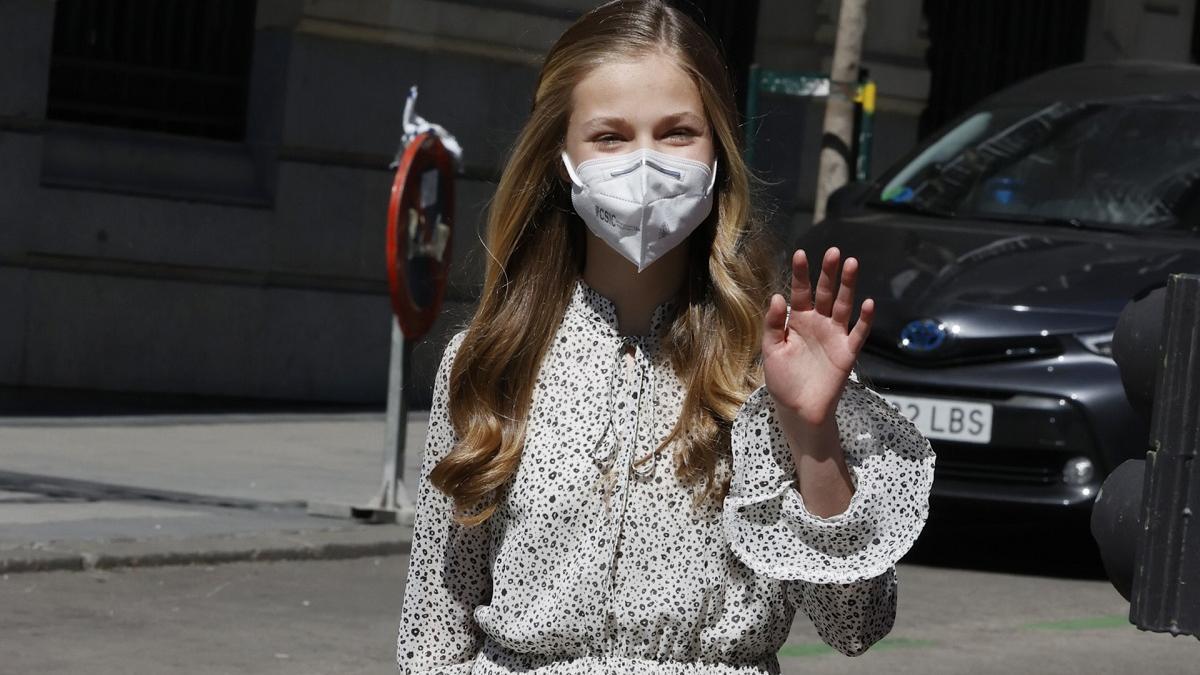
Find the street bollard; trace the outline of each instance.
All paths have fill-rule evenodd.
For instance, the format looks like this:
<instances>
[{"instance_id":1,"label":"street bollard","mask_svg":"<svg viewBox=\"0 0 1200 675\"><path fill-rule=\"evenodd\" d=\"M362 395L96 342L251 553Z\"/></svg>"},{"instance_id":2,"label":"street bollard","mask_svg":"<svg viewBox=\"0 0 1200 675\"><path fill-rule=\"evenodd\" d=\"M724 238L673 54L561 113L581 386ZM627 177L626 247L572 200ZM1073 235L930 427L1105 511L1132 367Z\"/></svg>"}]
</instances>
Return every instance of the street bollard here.
<instances>
[{"instance_id":1,"label":"street bollard","mask_svg":"<svg viewBox=\"0 0 1200 675\"><path fill-rule=\"evenodd\" d=\"M1200 636L1200 525L1195 514L1200 514L1200 462L1195 461L1200 447L1200 275L1173 275L1168 281L1162 357L1154 400L1149 451L1146 463L1141 542L1137 549L1130 615L1131 621L1144 630Z\"/></svg>"},{"instance_id":2,"label":"street bollard","mask_svg":"<svg viewBox=\"0 0 1200 675\"><path fill-rule=\"evenodd\" d=\"M1195 515L1200 511L1200 406L1200 275L1176 274L1169 278L1164 298L1151 296L1130 304L1122 313L1114 345L1114 354L1131 400L1136 406L1154 381L1149 446L1145 460L1130 460L1120 466L1103 484L1092 515L1091 528L1112 584L1131 602L1129 620L1143 630L1200 637L1200 526Z\"/></svg>"}]
</instances>

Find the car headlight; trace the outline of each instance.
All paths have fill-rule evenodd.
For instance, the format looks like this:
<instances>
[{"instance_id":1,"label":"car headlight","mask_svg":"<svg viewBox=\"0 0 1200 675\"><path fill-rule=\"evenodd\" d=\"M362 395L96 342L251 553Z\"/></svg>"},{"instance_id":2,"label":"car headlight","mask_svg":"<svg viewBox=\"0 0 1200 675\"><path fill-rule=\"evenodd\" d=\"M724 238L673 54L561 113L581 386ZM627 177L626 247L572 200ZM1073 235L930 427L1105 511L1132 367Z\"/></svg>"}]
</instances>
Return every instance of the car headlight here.
<instances>
[{"instance_id":1,"label":"car headlight","mask_svg":"<svg viewBox=\"0 0 1200 675\"><path fill-rule=\"evenodd\" d=\"M1104 333L1082 334L1075 336L1087 351L1112 359L1112 353L1113 331L1109 331Z\"/></svg>"}]
</instances>

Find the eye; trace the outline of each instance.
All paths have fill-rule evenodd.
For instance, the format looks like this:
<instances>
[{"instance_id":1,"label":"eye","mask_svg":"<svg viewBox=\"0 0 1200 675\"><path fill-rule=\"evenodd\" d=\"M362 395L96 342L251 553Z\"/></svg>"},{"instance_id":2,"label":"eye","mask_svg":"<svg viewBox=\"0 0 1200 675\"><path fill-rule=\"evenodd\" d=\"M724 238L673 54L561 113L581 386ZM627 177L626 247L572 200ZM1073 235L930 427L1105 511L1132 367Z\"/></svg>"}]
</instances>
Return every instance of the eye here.
<instances>
[{"instance_id":1,"label":"eye","mask_svg":"<svg viewBox=\"0 0 1200 675\"><path fill-rule=\"evenodd\" d=\"M673 129L666 134L666 137L673 142L687 142L692 138L699 135L696 130L688 127L680 127Z\"/></svg>"},{"instance_id":2,"label":"eye","mask_svg":"<svg viewBox=\"0 0 1200 675\"><path fill-rule=\"evenodd\" d=\"M604 133L597 135L590 140L594 143L601 146L612 146L624 141L619 135L612 133Z\"/></svg>"}]
</instances>

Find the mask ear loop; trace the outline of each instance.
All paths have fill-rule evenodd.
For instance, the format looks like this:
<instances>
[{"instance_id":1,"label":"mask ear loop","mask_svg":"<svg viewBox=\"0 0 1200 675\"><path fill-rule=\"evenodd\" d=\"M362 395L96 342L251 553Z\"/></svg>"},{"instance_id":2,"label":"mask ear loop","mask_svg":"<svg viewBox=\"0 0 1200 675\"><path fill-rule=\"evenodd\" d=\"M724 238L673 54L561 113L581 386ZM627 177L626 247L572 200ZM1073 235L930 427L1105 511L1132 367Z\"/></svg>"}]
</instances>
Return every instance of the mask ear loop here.
<instances>
[{"instance_id":1,"label":"mask ear loop","mask_svg":"<svg viewBox=\"0 0 1200 675\"><path fill-rule=\"evenodd\" d=\"M712 176L709 184L705 191L704 195L707 196L710 194L715 184L716 179L717 175L717 161L718 160L714 159L712 170Z\"/></svg>"},{"instance_id":2,"label":"mask ear loop","mask_svg":"<svg viewBox=\"0 0 1200 675\"><path fill-rule=\"evenodd\" d=\"M562 158L569 176L575 185L580 188L584 188L585 185L576 172L565 150L562 154Z\"/></svg>"}]
</instances>

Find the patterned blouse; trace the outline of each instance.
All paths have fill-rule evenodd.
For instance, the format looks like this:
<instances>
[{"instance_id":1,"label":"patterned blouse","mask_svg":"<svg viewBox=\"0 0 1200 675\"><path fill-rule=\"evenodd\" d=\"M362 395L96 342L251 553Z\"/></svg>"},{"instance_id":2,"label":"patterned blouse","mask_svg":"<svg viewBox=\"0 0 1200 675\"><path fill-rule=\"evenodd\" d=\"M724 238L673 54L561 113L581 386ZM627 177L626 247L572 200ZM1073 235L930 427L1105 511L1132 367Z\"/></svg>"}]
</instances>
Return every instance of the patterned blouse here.
<instances>
[{"instance_id":1,"label":"patterned blouse","mask_svg":"<svg viewBox=\"0 0 1200 675\"><path fill-rule=\"evenodd\" d=\"M676 423L686 389L657 344L676 308L673 300L656 307L648 336L620 336L613 303L580 279L535 382L525 445L517 470L495 513L480 526L466 528L452 521L452 501L429 483L428 475L456 441L446 410L449 369L464 333L452 337L437 372L418 492L410 562L398 636L397 662L404 674L533 673L544 675L728 673L779 673L776 654L787 637L796 609L806 612L826 643L848 655L858 655L890 631L896 612L895 562L910 548L925 523L935 455L924 437L902 416L852 375L835 413L855 491L846 512L824 519L808 512L796 487L792 457L765 385L750 394L732 423L731 461L723 458L717 466L731 481L728 497L691 507L694 490L676 477L672 456L654 451Z\"/></svg>"}]
</instances>

